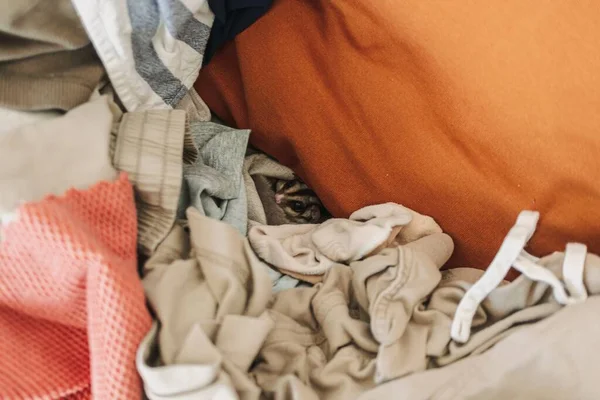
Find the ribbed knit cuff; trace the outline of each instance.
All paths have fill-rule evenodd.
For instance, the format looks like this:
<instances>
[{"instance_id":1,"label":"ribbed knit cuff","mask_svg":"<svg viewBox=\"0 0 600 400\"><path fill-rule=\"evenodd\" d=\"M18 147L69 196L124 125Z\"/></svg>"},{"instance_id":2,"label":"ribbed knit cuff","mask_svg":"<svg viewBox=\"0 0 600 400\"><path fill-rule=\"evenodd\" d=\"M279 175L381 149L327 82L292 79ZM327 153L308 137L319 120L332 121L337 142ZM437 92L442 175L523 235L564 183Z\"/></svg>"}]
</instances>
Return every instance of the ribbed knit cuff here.
<instances>
[{"instance_id":1,"label":"ribbed knit cuff","mask_svg":"<svg viewBox=\"0 0 600 400\"><path fill-rule=\"evenodd\" d=\"M125 113L120 125L115 146L113 161L116 168L127 173L136 190L136 198L138 214L138 241L143 252L148 255L152 254L158 245L166 236L174 223L182 184L182 169L186 115L184 110L152 110L150 111Z\"/></svg>"}]
</instances>

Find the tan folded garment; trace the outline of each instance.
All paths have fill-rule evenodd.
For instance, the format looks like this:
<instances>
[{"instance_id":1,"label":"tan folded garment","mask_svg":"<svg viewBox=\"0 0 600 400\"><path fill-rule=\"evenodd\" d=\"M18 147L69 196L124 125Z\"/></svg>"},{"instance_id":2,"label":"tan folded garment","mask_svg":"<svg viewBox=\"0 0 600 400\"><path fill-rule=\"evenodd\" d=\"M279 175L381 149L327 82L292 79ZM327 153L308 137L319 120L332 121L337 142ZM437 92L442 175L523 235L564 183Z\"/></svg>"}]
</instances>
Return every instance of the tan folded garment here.
<instances>
[{"instance_id":1,"label":"tan folded garment","mask_svg":"<svg viewBox=\"0 0 600 400\"><path fill-rule=\"evenodd\" d=\"M42 54L81 48L90 43L85 31L72 5L70 0L20 0L18 1L6 1L0 2L0 62L21 59Z\"/></svg>"},{"instance_id":2,"label":"tan folded garment","mask_svg":"<svg viewBox=\"0 0 600 400\"><path fill-rule=\"evenodd\" d=\"M553 400L576 399L598 399L597 368L593 355L600 349L600 324L597 319L600 306L600 297L594 296L582 304L574 305L558 311L555 315L511 333L485 352L445 367L432 369L381 385L359 397L360 400L378 400L382 399L413 400L439 399L444 400L527 400L536 399Z\"/></svg>"},{"instance_id":3,"label":"tan folded garment","mask_svg":"<svg viewBox=\"0 0 600 400\"><path fill-rule=\"evenodd\" d=\"M459 302L482 273L467 268L439 272L453 250L452 240L445 234L435 232L344 265L336 262L326 272L322 282L310 287L298 287L271 294L265 265L253 253L247 241L230 225L202 216L192 209L188 212L190 236L177 226L146 265L145 289L161 324L159 333L152 331L139 350L138 367L152 399L210 399L218 393L226 398L291 400L318 399L354 399L365 393L368 398L430 399L497 398L546 398L537 381L525 379L520 376L536 378L553 388L561 388L554 398L591 398L565 396L569 393L589 395L595 383L587 371L582 372L577 365L588 365L582 347L575 347L576 332L567 340L575 352L562 351L561 342L572 325L593 324L594 336L585 336L588 353L598 349L596 314L585 304L566 307L558 316L574 313L579 317L568 317L564 325L543 325L563 307L555 301L553 287L546 283L532 280L525 275L512 282L496 288L476 308L469 341L461 345L451 340L450 327ZM600 257L589 254L583 260L583 283L590 296L600 295ZM562 280L564 253L555 253L536 261L540 268ZM335 239L348 243L346 231L332 232ZM409 239L419 236L419 230L407 229ZM157 344L162 363L151 352ZM378 220L379 226L387 226L389 218ZM597 298L593 297L587 303L598 304Z\"/></svg>"},{"instance_id":4,"label":"tan folded garment","mask_svg":"<svg viewBox=\"0 0 600 400\"><path fill-rule=\"evenodd\" d=\"M23 110L59 110L66 111L86 102L104 74L104 70L69 0L46 1L42 0L25 0L23 1L4 1L0 6L0 106Z\"/></svg>"},{"instance_id":5,"label":"tan folded garment","mask_svg":"<svg viewBox=\"0 0 600 400\"><path fill-rule=\"evenodd\" d=\"M252 372L264 391L282 394L277 399L317 398L324 399L356 398L359 394L387 381L393 381L365 398L394 398L417 399L442 398L489 398L484 395L488 393L501 400L501 393L543 393L537 382L518 378L519 370L532 362L528 376L556 380L551 385L569 388L587 375L584 393L594 386L587 373L575 375L564 372L548 374L557 362L564 363L564 369L584 361L579 357L567 363L568 352L562 350L559 341L566 331L549 332L536 328L539 321L550 316L563 308L554 300L552 288L548 284L532 281L524 276L495 290L477 309L470 340L461 346L450 339L450 327L457 305L472 283L459 278L477 279L478 273L463 268L455 274L448 272L440 273L436 270L446 259L444 234L434 234L395 249L387 249L364 260L351 263L350 268L336 264L326 275L323 283L311 288L287 290L278 294L270 312L276 323L259 356L260 362ZM594 296L600 293L600 257L589 254L585 261L584 283L589 294ZM556 253L537 261L560 278L564 254ZM536 330L524 342L524 347L512 338L531 329ZM531 346L528 341L544 342L543 335L551 335L555 353L547 344ZM511 372L512 379L518 379L518 389L511 389L511 380L501 374ZM403 379L414 384L408 394L396 395L400 388L411 388L411 383L403 384ZM495 354L484 364L476 360L491 351ZM473 397L463 397L462 383L474 393ZM577 324L595 323L589 307L588 317ZM588 341L596 351L600 342L587 335ZM586 305L568 306L562 313L568 313L573 306L579 310ZM496 374L479 374L479 370L500 372ZM502 352L493 350L507 341L512 344L501 346ZM577 335L574 331L570 346L574 345ZM431 376L430 380L417 378L422 375ZM568 398L562 393L551 398ZM576 356L583 357L583 351L579 351ZM522 396L517 398L547 398ZM462 368L465 363L474 367Z\"/></svg>"},{"instance_id":6,"label":"tan folded garment","mask_svg":"<svg viewBox=\"0 0 600 400\"><path fill-rule=\"evenodd\" d=\"M186 396L191 391L196 391L194 398L209 398L222 390L222 383L227 383L245 398L259 399L260 390L247 373L273 323L265 312L271 296L271 283L264 264L255 256L247 242L235 228L223 222L203 216L194 207L187 210L190 235L177 224L145 265L143 282L147 297L161 324L160 332L153 331L141 346L138 358L138 368L145 380L146 392L150 399L158 399L167 392L169 396ZM152 357L149 349L157 343L160 347L160 358Z\"/></svg>"},{"instance_id":7,"label":"tan folded garment","mask_svg":"<svg viewBox=\"0 0 600 400\"><path fill-rule=\"evenodd\" d=\"M386 247L410 242L427 235L441 232L441 229L432 218L424 216L397 204L388 203L380 205L366 207L352 214L349 219L330 219L319 225L305 224L301 225L257 226L250 230L248 237L253 248L261 259L283 272L305 281L313 283L320 281L320 277L336 263L347 264L361 259Z\"/></svg>"}]
</instances>

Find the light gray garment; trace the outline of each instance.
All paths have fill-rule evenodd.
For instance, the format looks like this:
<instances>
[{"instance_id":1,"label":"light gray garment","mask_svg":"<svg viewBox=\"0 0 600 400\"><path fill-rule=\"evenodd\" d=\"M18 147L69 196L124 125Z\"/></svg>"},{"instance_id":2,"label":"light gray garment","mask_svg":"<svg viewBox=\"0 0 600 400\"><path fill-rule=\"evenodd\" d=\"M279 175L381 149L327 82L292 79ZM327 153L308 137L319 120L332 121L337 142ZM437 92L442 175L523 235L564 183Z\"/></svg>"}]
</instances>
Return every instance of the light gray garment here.
<instances>
[{"instance_id":1,"label":"light gray garment","mask_svg":"<svg viewBox=\"0 0 600 400\"><path fill-rule=\"evenodd\" d=\"M198 149L198 157L195 163L188 165L184 165L183 176L184 182L180 199L178 212L179 218L185 218L185 211L190 205L206 216L229 223L245 236L247 229L247 206L246 189L243 182L242 171L250 130L240 130L209 122L192 122L190 126L190 133Z\"/></svg>"}]
</instances>

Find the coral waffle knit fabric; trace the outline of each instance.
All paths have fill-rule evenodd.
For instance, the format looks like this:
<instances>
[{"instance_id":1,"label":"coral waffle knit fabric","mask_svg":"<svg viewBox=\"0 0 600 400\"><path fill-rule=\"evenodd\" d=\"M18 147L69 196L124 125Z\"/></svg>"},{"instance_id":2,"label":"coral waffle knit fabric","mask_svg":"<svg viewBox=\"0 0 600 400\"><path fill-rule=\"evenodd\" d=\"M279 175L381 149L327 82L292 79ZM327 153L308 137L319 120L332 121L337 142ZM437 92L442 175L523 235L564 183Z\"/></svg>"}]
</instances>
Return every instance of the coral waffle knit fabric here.
<instances>
[{"instance_id":1,"label":"coral waffle knit fabric","mask_svg":"<svg viewBox=\"0 0 600 400\"><path fill-rule=\"evenodd\" d=\"M49 196L40 202L20 206L15 220L4 227L0 247L0 399L42 398L47 399L141 399L142 391L134 360L137 346L150 327L151 320L145 305L143 289L136 272L136 214L132 188L124 173L116 182L100 182L87 190L71 190L61 197Z\"/></svg>"}]
</instances>

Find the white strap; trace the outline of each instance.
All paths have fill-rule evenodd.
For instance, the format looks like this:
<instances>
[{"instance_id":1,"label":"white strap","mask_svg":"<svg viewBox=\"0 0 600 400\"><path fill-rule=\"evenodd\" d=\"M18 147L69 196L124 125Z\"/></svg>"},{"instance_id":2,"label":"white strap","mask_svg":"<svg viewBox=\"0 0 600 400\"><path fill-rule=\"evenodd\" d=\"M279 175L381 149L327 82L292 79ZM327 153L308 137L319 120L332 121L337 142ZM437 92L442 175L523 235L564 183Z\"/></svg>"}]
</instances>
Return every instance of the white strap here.
<instances>
[{"instance_id":1,"label":"white strap","mask_svg":"<svg viewBox=\"0 0 600 400\"><path fill-rule=\"evenodd\" d=\"M540 258L533 255L532 255L525 250L522 250L521 255L523 257L530 260L530 261L537 262L541 259Z\"/></svg>"},{"instance_id":2,"label":"white strap","mask_svg":"<svg viewBox=\"0 0 600 400\"><path fill-rule=\"evenodd\" d=\"M532 211L522 211L518 217L515 225L509 232L495 257L485 272L477 282L465 293L458 306L451 327L451 336L453 340L462 343L466 342L469 338L473 318L479 305L503 280L513 264L521 254L523 249L533 234L537 225L539 218L539 213Z\"/></svg>"},{"instance_id":3,"label":"white strap","mask_svg":"<svg viewBox=\"0 0 600 400\"><path fill-rule=\"evenodd\" d=\"M497 287L508 272L511 266L533 281L539 281L547 284L552 288L554 297L559 304L566 305L585 301L588 295L583 280L587 249L585 245L574 243L569 243L566 248L563 264L563 277L567 290L557 276L549 270L537 264L538 258L528 253L523 249L535 230L539 216L538 212L524 211L519 216L515 225L507 235L496 256L486 271L481 277L464 295L457 308L451 328L451 338L457 342L464 343L469 339L472 321L476 311L483 300Z\"/></svg>"},{"instance_id":4,"label":"white strap","mask_svg":"<svg viewBox=\"0 0 600 400\"><path fill-rule=\"evenodd\" d=\"M564 305L572 303L562 284L555 274L549 270L520 255L512 266L531 280L546 283L552 288L554 296L558 303Z\"/></svg>"},{"instance_id":5,"label":"white strap","mask_svg":"<svg viewBox=\"0 0 600 400\"><path fill-rule=\"evenodd\" d=\"M563 277L572 303L581 302L586 300L588 296L583 280L584 269L587 252L587 248L585 245L577 243L569 243L566 247L564 260L563 263Z\"/></svg>"}]
</instances>

